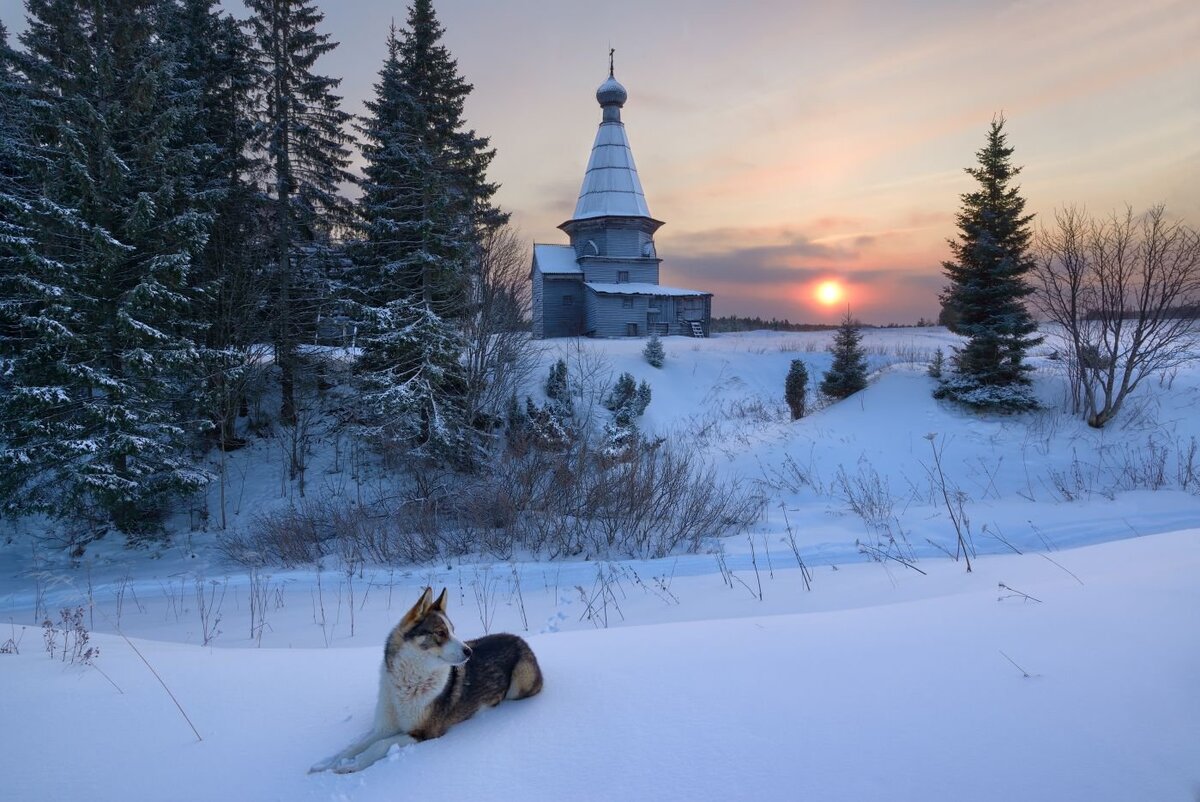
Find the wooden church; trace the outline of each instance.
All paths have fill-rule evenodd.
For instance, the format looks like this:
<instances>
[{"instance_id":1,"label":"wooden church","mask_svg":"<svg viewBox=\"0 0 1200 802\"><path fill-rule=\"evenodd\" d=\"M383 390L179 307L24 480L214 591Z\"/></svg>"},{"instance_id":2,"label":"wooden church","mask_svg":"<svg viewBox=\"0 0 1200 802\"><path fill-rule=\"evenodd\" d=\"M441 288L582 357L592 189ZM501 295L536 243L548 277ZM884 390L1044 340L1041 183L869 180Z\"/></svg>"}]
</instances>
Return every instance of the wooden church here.
<instances>
[{"instance_id":1,"label":"wooden church","mask_svg":"<svg viewBox=\"0 0 1200 802\"><path fill-rule=\"evenodd\" d=\"M533 333L534 338L577 336L614 337L676 334L700 337L709 336L712 293L659 285L659 259L653 235L664 224L650 215L620 113L628 97L626 90L615 78L610 64L610 74L595 94L603 113L573 215L558 227L570 237L570 245L534 244L531 274Z\"/></svg>"}]
</instances>

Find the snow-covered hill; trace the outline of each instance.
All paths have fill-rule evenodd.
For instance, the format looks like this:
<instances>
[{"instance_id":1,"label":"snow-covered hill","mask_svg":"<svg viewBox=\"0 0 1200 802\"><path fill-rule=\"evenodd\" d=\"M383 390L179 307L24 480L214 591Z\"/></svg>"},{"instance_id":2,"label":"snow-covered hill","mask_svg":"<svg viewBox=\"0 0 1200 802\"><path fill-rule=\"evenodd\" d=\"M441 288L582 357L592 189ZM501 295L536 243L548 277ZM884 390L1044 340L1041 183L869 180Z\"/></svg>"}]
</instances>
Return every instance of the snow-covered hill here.
<instances>
[{"instance_id":1,"label":"snow-covered hill","mask_svg":"<svg viewBox=\"0 0 1200 802\"><path fill-rule=\"evenodd\" d=\"M224 562L215 544L219 493L209 493L208 531L179 531L169 547L133 553L103 540L75 563L49 540L32 547L24 536L0 547L0 645L11 637L19 654L0 654L0 785L12 799L132 800L457 798L502 799L1195 799L1200 790L1200 644L1192 617L1200 605L1200 466L1194 443L1200 436L1200 368L1149 383L1112 427L1096 432L1062 410L1064 387L1047 345L1037 357L1037 389L1048 408L1026 416L977 416L932 400L923 362L954 339L940 329L866 332L874 376L868 390L792 423L781 400L789 360L803 358L814 378L828 365L827 333L755 333L698 340L668 337L661 371L641 360L642 341L551 341L542 356L611 375L628 370L654 390L642 428L689 445L727 477L755 483L768 502L749 533L662 560L565 561L476 559L346 572L334 561L301 569L255 571ZM358 776L306 776L307 765L345 744L369 723L383 636L424 585L447 586L460 636L508 629L528 636L547 674L544 694L486 712L440 739L403 750ZM298 497L283 475L279 445L266 438L227 458L226 513L232 528ZM48 659L37 619L78 607L100 653L93 668ZM316 442L310 463L308 493L345 486L331 444ZM204 739L196 736L133 645L169 687ZM973 558L971 574L955 559L960 531Z\"/></svg>"}]
</instances>

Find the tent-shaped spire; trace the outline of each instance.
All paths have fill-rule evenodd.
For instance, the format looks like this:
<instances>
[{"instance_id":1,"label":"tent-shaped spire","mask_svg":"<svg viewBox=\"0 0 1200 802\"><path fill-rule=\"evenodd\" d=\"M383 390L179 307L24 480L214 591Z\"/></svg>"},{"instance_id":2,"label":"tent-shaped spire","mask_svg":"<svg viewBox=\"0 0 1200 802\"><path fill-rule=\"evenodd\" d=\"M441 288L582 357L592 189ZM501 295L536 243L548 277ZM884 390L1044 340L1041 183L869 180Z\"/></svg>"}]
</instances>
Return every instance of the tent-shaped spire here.
<instances>
[{"instance_id":1,"label":"tent-shaped spire","mask_svg":"<svg viewBox=\"0 0 1200 802\"><path fill-rule=\"evenodd\" d=\"M610 75L597 90L596 97L602 109L602 119L594 143L572 220L580 220L611 216L624 217L650 217L649 211L620 114L621 109L628 98L626 90L613 76L610 69Z\"/></svg>"}]
</instances>

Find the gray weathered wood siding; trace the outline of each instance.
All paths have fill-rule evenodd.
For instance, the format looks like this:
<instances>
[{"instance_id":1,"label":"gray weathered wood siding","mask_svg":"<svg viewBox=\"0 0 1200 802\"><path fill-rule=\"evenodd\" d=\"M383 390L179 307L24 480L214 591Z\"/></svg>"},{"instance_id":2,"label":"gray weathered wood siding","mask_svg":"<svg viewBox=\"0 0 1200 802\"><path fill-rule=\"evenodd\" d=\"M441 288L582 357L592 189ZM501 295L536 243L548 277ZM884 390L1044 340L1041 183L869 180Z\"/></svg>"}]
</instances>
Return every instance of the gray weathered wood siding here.
<instances>
[{"instance_id":1,"label":"gray weathered wood siding","mask_svg":"<svg viewBox=\"0 0 1200 802\"><path fill-rule=\"evenodd\" d=\"M584 332L585 286L577 279L561 279L544 275L541 294L542 298L542 306L541 335L534 334L543 338L554 337L577 336ZM564 299L569 296L573 303L566 303Z\"/></svg>"},{"instance_id":2,"label":"gray weathered wood siding","mask_svg":"<svg viewBox=\"0 0 1200 802\"><path fill-rule=\"evenodd\" d=\"M655 309L659 310L651 317L655 322L661 324L668 324L668 327L675 321L675 299L671 297L657 296L648 300L648 314ZM673 333L668 328L668 333Z\"/></svg>"},{"instance_id":3,"label":"gray weathered wood siding","mask_svg":"<svg viewBox=\"0 0 1200 802\"><path fill-rule=\"evenodd\" d=\"M640 283L659 284L659 262L655 259L642 259L623 261L593 259L585 259L579 262L584 273L585 281L599 283L617 283L619 271L627 271L629 275L628 282L633 283Z\"/></svg>"},{"instance_id":4,"label":"gray weathered wood siding","mask_svg":"<svg viewBox=\"0 0 1200 802\"><path fill-rule=\"evenodd\" d=\"M646 230L643 222L637 220L631 223L610 221L604 223L597 219L595 223L580 225L573 230L570 240L578 258L593 256L616 258L640 258L644 256L645 245L653 241L652 233Z\"/></svg>"},{"instance_id":5,"label":"gray weathered wood siding","mask_svg":"<svg viewBox=\"0 0 1200 802\"><path fill-rule=\"evenodd\" d=\"M645 336L647 332L647 315L649 307L649 296L641 295L625 296L600 294L588 289L586 295L587 327L589 335L601 337L618 337L627 336L629 323L637 324L637 336ZM627 308L624 303L627 299L632 303Z\"/></svg>"},{"instance_id":6,"label":"gray weathered wood siding","mask_svg":"<svg viewBox=\"0 0 1200 802\"><path fill-rule=\"evenodd\" d=\"M710 336L711 308L711 296L702 296L696 297L685 296L675 298L675 322L679 324L682 333L690 333L688 321L697 321L701 323L705 337Z\"/></svg>"},{"instance_id":7,"label":"gray weathered wood siding","mask_svg":"<svg viewBox=\"0 0 1200 802\"><path fill-rule=\"evenodd\" d=\"M531 272L532 286L531 300L532 308L532 337L539 339L545 338L543 320L543 278L535 259Z\"/></svg>"}]
</instances>

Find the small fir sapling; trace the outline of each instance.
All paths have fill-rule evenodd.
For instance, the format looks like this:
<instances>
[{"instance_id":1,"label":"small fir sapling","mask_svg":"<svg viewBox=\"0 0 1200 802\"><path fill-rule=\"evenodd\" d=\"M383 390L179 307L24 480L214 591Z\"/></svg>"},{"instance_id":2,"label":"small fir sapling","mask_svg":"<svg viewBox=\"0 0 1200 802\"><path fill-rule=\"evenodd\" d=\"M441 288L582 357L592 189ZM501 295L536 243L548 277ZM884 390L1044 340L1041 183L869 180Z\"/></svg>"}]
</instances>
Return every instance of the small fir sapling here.
<instances>
[{"instance_id":1,"label":"small fir sapling","mask_svg":"<svg viewBox=\"0 0 1200 802\"><path fill-rule=\"evenodd\" d=\"M647 382L643 381L639 385L631 374L626 372L619 377L611 392L606 396L603 402L605 407L612 412L618 425L628 425L643 414L651 399L651 389Z\"/></svg>"},{"instance_id":2,"label":"small fir sapling","mask_svg":"<svg viewBox=\"0 0 1200 802\"><path fill-rule=\"evenodd\" d=\"M545 392L551 402L550 406L555 409L560 417L570 417L574 411L570 392L567 366L565 360L559 359L551 368L545 386Z\"/></svg>"},{"instance_id":3,"label":"small fir sapling","mask_svg":"<svg viewBox=\"0 0 1200 802\"><path fill-rule=\"evenodd\" d=\"M665 352L661 341L657 334L652 334L649 339L642 353L647 362L652 366L656 368L661 368L665 360Z\"/></svg>"},{"instance_id":4,"label":"small fir sapling","mask_svg":"<svg viewBox=\"0 0 1200 802\"><path fill-rule=\"evenodd\" d=\"M785 381L785 400L791 412L792 421L802 418L806 412L806 402L807 386L809 378L806 367L803 361L799 359L793 359Z\"/></svg>"},{"instance_id":5,"label":"small fir sapling","mask_svg":"<svg viewBox=\"0 0 1200 802\"><path fill-rule=\"evenodd\" d=\"M638 385L631 373L626 372L619 377L612 390L603 400L603 405L613 413L613 419L605 424L603 452L610 458L627 458L641 441L636 421L644 412L651 400L651 389L647 382L643 381Z\"/></svg>"},{"instance_id":6,"label":"small fir sapling","mask_svg":"<svg viewBox=\"0 0 1200 802\"><path fill-rule=\"evenodd\" d=\"M940 347L935 350L932 360L929 364L927 370L927 375L935 379L939 379L943 376L944 362L944 352Z\"/></svg>"},{"instance_id":7,"label":"small fir sapling","mask_svg":"<svg viewBox=\"0 0 1200 802\"><path fill-rule=\"evenodd\" d=\"M830 369L824 373L820 388L823 394L835 400L843 399L865 388L867 384L867 368L865 352L861 344L861 336L858 325L848 310L835 335L834 342L830 349L833 356L833 361Z\"/></svg>"},{"instance_id":8,"label":"small fir sapling","mask_svg":"<svg viewBox=\"0 0 1200 802\"><path fill-rule=\"evenodd\" d=\"M525 414L526 432L529 444L543 451L558 452L567 450L573 438L573 430L568 419L561 416L553 403L543 406L536 405L531 398L527 397Z\"/></svg>"}]
</instances>

